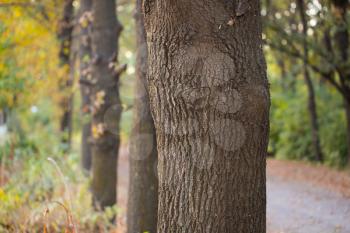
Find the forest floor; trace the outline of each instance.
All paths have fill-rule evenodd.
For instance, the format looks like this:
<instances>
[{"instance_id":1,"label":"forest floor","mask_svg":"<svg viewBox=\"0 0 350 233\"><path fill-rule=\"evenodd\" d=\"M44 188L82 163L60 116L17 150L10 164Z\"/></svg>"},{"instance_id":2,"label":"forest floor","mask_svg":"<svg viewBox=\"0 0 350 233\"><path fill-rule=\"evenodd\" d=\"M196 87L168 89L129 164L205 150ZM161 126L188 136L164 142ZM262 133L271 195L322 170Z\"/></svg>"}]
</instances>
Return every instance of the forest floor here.
<instances>
[{"instance_id":1,"label":"forest floor","mask_svg":"<svg viewBox=\"0 0 350 233\"><path fill-rule=\"evenodd\" d=\"M267 233L350 233L350 227L349 223L350 217L350 174L345 172L338 171L322 166L311 165L303 162L283 161L272 159L268 159L267 166ZM120 209L117 232L123 233L125 228L128 179L129 171L127 152L126 148L121 150L119 161L118 178L118 201Z\"/></svg>"}]
</instances>

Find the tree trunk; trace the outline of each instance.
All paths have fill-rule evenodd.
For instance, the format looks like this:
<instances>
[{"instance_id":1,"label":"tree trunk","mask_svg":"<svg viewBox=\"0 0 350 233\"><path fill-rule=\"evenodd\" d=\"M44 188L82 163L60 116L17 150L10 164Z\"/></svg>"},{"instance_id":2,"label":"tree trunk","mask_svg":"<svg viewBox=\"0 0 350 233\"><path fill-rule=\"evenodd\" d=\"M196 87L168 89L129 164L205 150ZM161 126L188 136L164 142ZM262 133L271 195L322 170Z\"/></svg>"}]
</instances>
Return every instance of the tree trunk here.
<instances>
[{"instance_id":1,"label":"tree trunk","mask_svg":"<svg viewBox=\"0 0 350 233\"><path fill-rule=\"evenodd\" d=\"M306 37L307 39L307 21L306 17L305 10L304 0L298 0L297 2L300 15L303 27L303 48L304 52L303 61L303 65L304 79L307 87L308 93L308 109L310 116L311 127L312 135L312 142L314 149L315 157L317 161L321 162L323 161L323 157L320 145L319 130L317 111L316 106L316 102L314 88L308 69L308 47Z\"/></svg>"},{"instance_id":2,"label":"tree trunk","mask_svg":"<svg viewBox=\"0 0 350 233\"><path fill-rule=\"evenodd\" d=\"M285 61L281 54L277 54L277 52L275 55L277 63L280 69L281 81L281 86L282 90L286 92L289 88L287 87L289 86L288 83L287 75Z\"/></svg>"},{"instance_id":3,"label":"tree trunk","mask_svg":"<svg viewBox=\"0 0 350 233\"><path fill-rule=\"evenodd\" d=\"M0 126L4 126L3 125L5 126L7 123L7 113L6 108L2 108L4 109L0 109Z\"/></svg>"},{"instance_id":4,"label":"tree trunk","mask_svg":"<svg viewBox=\"0 0 350 233\"><path fill-rule=\"evenodd\" d=\"M117 165L118 150L120 142L119 133L119 126L121 111L121 106L119 94L119 74L115 68L117 62L118 46L118 39L121 29L116 17L116 5L114 0L93 0L92 9L93 20L92 25L93 29L92 36L92 91L92 134L93 138L92 153L92 184L93 202L96 209L104 209L105 207L114 205L116 201Z\"/></svg>"},{"instance_id":5,"label":"tree trunk","mask_svg":"<svg viewBox=\"0 0 350 233\"><path fill-rule=\"evenodd\" d=\"M337 59L341 60L341 66L337 69L340 81L340 84L345 93L344 92L343 97L345 95L344 99L347 124L347 142L348 146L347 157L347 163L350 164L350 102L350 98L348 93L350 92L350 87L348 83L350 79L350 72L342 67L349 63L348 59L349 37L347 17L347 12L349 4L347 0L332 0L332 4L334 8L334 12L336 31L334 37L335 46L336 51Z\"/></svg>"},{"instance_id":6,"label":"tree trunk","mask_svg":"<svg viewBox=\"0 0 350 233\"><path fill-rule=\"evenodd\" d=\"M350 101L348 99L344 99L344 104L346 116L347 130L347 147L350 148ZM347 155L347 162L349 166L350 164L350 151L348 148Z\"/></svg>"},{"instance_id":7,"label":"tree trunk","mask_svg":"<svg viewBox=\"0 0 350 233\"><path fill-rule=\"evenodd\" d=\"M71 144L72 124L72 111L73 105L72 88L74 76L74 70L72 70L74 63L71 52L72 40L73 25L74 13L73 0L65 0L62 15L63 15L59 23L58 36L60 43L60 52L59 50L60 65L66 70L65 76L60 85L60 89L63 94L60 104L62 111L60 122L60 128L62 135L62 142L64 143L67 150L69 149Z\"/></svg>"},{"instance_id":8,"label":"tree trunk","mask_svg":"<svg viewBox=\"0 0 350 233\"><path fill-rule=\"evenodd\" d=\"M323 162L323 156L320 145L319 130L318 121L318 117L316 107L316 103L314 90L312 81L307 70L307 66L304 65L304 78L307 86L308 94L308 109L310 116L311 125L312 137L312 142L314 149L315 157L317 161L322 162Z\"/></svg>"},{"instance_id":9,"label":"tree trunk","mask_svg":"<svg viewBox=\"0 0 350 233\"><path fill-rule=\"evenodd\" d=\"M91 116L90 112L91 106L91 85L89 85L89 78L91 82L91 72L90 68L91 56L91 12L92 0L80 0L80 16L79 20L80 30L80 44L79 48L80 68L80 78L81 106L81 110L83 117L82 129L81 144L81 161L83 169L89 171L91 167Z\"/></svg>"},{"instance_id":10,"label":"tree trunk","mask_svg":"<svg viewBox=\"0 0 350 233\"><path fill-rule=\"evenodd\" d=\"M206 232L215 233L266 233L266 180L265 169L267 152L269 121L269 95L265 61L262 50L260 7L259 0L244 1L180 0L175 1L165 0L161 1L145 0L143 8L147 35L148 53L148 86L151 109L156 129L158 158L159 194L157 233L187 233Z\"/></svg>"},{"instance_id":11,"label":"tree trunk","mask_svg":"<svg viewBox=\"0 0 350 233\"><path fill-rule=\"evenodd\" d=\"M147 73L147 47L143 16L141 10L141 0L137 0L135 13L137 41L136 76L136 98L134 104L134 124L130 141L130 177L128 197L128 212L127 219L128 233L141 233L146 232L153 233L157 233L157 216L158 194L158 181L156 175L157 158L156 139L154 125L149 106L149 97L146 89L147 85L146 77Z\"/></svg>"}]
</instances>

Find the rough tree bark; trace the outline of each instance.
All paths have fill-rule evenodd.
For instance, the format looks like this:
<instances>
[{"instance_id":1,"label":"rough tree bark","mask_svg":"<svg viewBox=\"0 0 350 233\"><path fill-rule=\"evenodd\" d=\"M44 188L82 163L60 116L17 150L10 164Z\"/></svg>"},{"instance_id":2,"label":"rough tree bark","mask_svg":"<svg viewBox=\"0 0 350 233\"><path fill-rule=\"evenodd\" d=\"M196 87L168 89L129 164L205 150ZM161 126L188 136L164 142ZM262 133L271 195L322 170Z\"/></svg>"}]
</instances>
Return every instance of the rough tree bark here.
<instances>
[{"instance_id":1,"label":"rough tree bark","mask_svg":"<svg viewBox=\"0 0 350 233\"><path fill-rule=\"evenodd\" d=\"M119 131L119 125L121 112L121 108L119 92L119 69L117 69L118 39L122 26L118 23L116 15L116 5L114 0L93 0L92 5L92 14L93 18L92 25L93 28L91 41L92 49L92 78L91 82L92 88L92 134L93 138L92 151L92 184L93 202L96 209L103 209L107 206L113 206L116 202L117 164L118 151L120 142Z\"/></svg>"},{"instance_id":2,"label":"rough tree bark","mask_svg":"<svg viewBox=\"0 0 350 233\"><path fill-rule=\"evenodd\" d=\"M297 2L299 13L303 27L303 67L304 79L307 87L308 93L308 108L310 119L311 124L312 142L314 149L314 155L317 161L322 162L323 160L323 156L320 145L319 129L315 95L314 87L312 82L308 68L309 57L308 52L308 46L306 38L307 38L307 32L308 28L306 16L306 11L305 7L304 0L298 0Z\"/></svg>"},{"instance_id":3,"label":"rough tree bark","mask_svg":"<svg viewBox=\"0 0 350 233\"><path fill-rule=\"evenodd\" d=\"M164 1L144 0L143 4L148 48L148 85L152 115L154 120L157 138L159 189L158 220L157 232L162 233L182 232L187 233L205 232L216 233L266 233L266 178L265 169L268 139L269 119L269 95L265 61L262 50L260 4L258 0L243 1L188 0Z\"/></svg>"},{"instance_id":4,"label":"rough tree bark","mask_svg":"<svg viewBox=\"0 0 350 233\"><path fill-rule=\"evenodd\" d=\"M60 129L62 133L62 141L66 146L68 150L71 144L72 124L72 106L73 102L72 91L71 89L73 84L74 74L72 76L72 66L74 66L74 62L71 55L71 51L73 26L74 13L73 0L65 0L63 6L62 17L59 23L58 34L58 38L60 41L60 47L59 54L60 64L66 71L65 75L66 75L60 84L60 89L63 94L60 104L62 111L60 122Z\"/></svg>"},{"instance_id":5,"label":"rough tree bark","mask_svg":"<svg viewBox=\"0 0 350 233\"><path fill-rule=\"evenodd\" d=\"M130 141L130 167L128 201L128 208L127 221L128 233L141 233L146 232L153 233L157 233L157 216L158 194L158 182L155 171L157 163L156 139L154 125L149 106L149 96L146 88L147 86L146 76L147 72L147 47L143 16L141 10L142 0L137 0L136 5L135 14L137 41L136 74L136 98L134 102L134 120L132 133Z\"/></svg>"},{"instance_id":6,"label":"rough tree bark","mask_svg":"<svg viewBox=\"0 0 350 233\"><path fill-rule=\"evenodd\" d=\"M84 170L89 171L91 167L91 116L90 112L91 106L91 85L89 85L89 81L91 81L91 71L90 67L91 57L91 12L92 0L80 0L80 15L79 19L80 31L79 57L80 63L80 78L81 106L81 111L83 115L82 131L81 142L81 163Z\"/></svg>"}]
</instances>

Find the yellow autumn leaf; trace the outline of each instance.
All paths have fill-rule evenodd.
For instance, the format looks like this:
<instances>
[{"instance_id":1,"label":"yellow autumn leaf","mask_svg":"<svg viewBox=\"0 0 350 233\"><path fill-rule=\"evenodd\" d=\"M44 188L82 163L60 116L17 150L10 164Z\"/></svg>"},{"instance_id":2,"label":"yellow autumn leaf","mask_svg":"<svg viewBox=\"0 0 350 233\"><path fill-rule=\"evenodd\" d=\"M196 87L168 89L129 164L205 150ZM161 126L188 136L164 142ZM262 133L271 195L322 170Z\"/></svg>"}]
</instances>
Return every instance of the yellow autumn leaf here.
<instances>
[{"instance_id":1,"label":"yellow autumn leaf","mask_svg":"<svg viewBox=\"0 0 350 233\"><path fill-rule=\"evenodd\" d=\"M94 106L97 110L98 109L105 103L104 98L106 94L104 91L100 91L96 93L94 102Z\"/></svg>"},{"instance_id":2,"label":"yellow autumn leaf","mask_svg":"<svg viewBox=\"0 0 350 233\"><path fill-rule=\"evenodd\" d=\"M0 200L1 200L5 199L6 195L3 189L1 187L0 190Z\"/></svg>"},{"instance_id":3,"label":"yellow autumn leaf","mask_svg":"<svg viewBox=\"0 0 350 233\"><path fill-rule=\"evenodd\" d=\"M92 125L92 132L93 138L97 139L101 137L104 133L105 131L105 127L103 123L98 123L100 124L94 125L96 124Z\"/></svg>"}]
</instances>

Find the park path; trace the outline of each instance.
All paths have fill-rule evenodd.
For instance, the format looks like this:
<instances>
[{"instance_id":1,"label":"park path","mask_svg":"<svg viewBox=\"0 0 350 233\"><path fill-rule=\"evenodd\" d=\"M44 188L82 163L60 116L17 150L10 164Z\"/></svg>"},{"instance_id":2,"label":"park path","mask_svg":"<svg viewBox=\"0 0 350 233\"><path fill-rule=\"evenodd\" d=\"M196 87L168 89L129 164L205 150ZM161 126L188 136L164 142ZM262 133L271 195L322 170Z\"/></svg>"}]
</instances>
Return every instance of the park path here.
<instances>
[{"instance_id":1,"label":"park path","mask_svg":"<svg viewBox=\"0 0 350 233\"><path fill-rule=\"evenodd\" d=\"M269 159L267 165L267 233L350 233L350 174L348 173L335 171L325 167L309 165L301 162L295 162L281 161ZM123 148L119 159L118 180L118 202L120 207L118 232L124 232L125 226L125 218L127 198L128 176L129 172L128 163L128 154L127 150Z\"/></svg>"},{"instance_id":2,"label":"park path","mask_svg":"<svg viewBox=\"0 0 350 233\"><path fill-rule=\"evenodd\" d=\"M267 222L268 232L273 233L350 233L350 199L344 197L336 192L304 183L283 180L278 177L268 176L267 185Z\"/></svg>"},{"instance_id":3,"label":"park path","mask_svg":"<svg viewBox=\"0 0 350 233\"><path fill-rule=\"evenodd\" d=\"M285 161L269 160L267 166L267 225L269 233L350 233L350 177L349 173L335 171L331 169L321 166L314 166L299 162L291 162Z\"/></svg>"}]
</instances>

